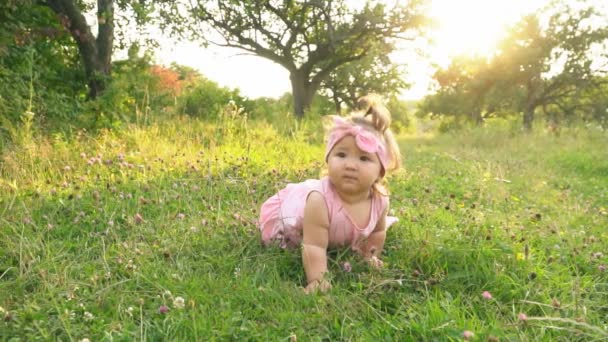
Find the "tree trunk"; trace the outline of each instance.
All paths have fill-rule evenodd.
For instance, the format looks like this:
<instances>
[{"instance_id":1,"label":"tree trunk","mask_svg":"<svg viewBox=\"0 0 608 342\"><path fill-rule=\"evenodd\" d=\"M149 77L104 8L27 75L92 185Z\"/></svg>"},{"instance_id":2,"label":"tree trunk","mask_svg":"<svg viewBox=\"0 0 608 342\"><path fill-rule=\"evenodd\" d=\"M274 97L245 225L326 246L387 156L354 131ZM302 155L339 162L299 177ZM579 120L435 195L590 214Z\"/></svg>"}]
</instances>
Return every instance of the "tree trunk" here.
<instances>
[{"instance_id":1,"label":"tree trunk","mask_svg":"<svg viewBox=\"0 0 608 342\"><path fill-rule=\"evenodd\" d=\"M483 125L483 118L480 111L478 110L474 110L471 114L472 121L474 122L477 127L479 127Z\"/></svg>"},{"instance_id":2,"label":"tree trunk","mask_svg":"<svg viewBox=\"0 0 608 342\"><path fill-rule=\"evenodd\" d=\"M297 118L301 119L304 117L305 111L309 109L311 105L314 94L316 90L308 79L308 75L306 75L299 70L290 73L290 77L292 88L292 92L294 104L294 112Z\"/></svg>"},{"instance_id":3,"label":"tree trunk","mask_svg":"<svg viewBox=\"0 0 608 342\"><path fill-rule=\"evenodd\" d=\"M98 32L97 38L94 37L78 4L73 0L48 0L49 7L59 16L62 23L69 31L76 42L84 65L85 73L89 89L89 98L93 99L100 95L105 89L111 72L111 59L113 46L114 30L114 11L113 0L97 0Z\"/></svg>"},{"instance_id":4,"label":"tree trunk","mask_svg":"<svg viewBox=\"0 0 608 342\"><path fill-rule=\"evenodd\" d=\"M336 115L340 115L341 113L341 101L336 91L332 89L332 97L334 102L336 113Z\"/></svg>"},{"instance_id":5,"label":"tree trunk","mask_svg":"<svg viewBox=\"0 0 608 342\"><path fill-rule=\"evenodd\" d=\"M532 130L533 123L534 117L534 106L526 106L523 115L523 126L525 131L527 132L531 132Z\"/></svg>"},{"instance_id":6,"label":"tree trunk","mask_svg":"<svg viewBox=\"0 0 608 342\"><path fill-rule=\"evenodd\" d=\"M523 125L524 131L528 133L532 131L533 124L535 111L538 105L542 103L541 99L543 91L542 87L542 83L536 80L540 79L540 74L536 77L529 79L526 86L527 94L524 106L523 121Z\"/></svg>"}]
</instances>

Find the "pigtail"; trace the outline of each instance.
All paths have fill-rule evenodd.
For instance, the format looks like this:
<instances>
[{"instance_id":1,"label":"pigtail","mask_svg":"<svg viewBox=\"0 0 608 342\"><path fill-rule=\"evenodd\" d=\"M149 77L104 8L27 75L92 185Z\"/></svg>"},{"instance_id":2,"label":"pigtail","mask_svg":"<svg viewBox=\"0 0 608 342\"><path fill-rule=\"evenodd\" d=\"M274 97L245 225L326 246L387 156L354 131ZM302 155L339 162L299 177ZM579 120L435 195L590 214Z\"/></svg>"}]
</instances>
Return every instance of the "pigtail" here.
<instances>
[{"instance_id":1,"label":"pigtail","mask_svg":"<svg viewBox=\"0 0 608 342\"><path fill-rule=\"evenodd\" d=\"M375 130L377 135L382 137L387 146L391 161L390 165L387 165L387 171L393 171L401 167L401 154L395 138L390 128L391 120L391 116L389 111L384 104L380 96L375 94L369 94L358 99L356 106L359 115L354 114L351 117L354 123L360 124L364 126L369 126L369 128ZM366 118L370 115L370 119Z\"/></svg>"},{"instance_id":2,"label":"pigtail","mask_svg":"<svg viewBox=\"0 0 608 342\"><path fill-rule=\"evenodd\" d=\"M390 113L387 108L383 104L381 98L375 94L369 94L358 99L356 105L358 110L362 112L364 117L371 116L371 122L373 126L378 132L382 134L390 127L391 119Z\"/></svg>"}]
</instances>

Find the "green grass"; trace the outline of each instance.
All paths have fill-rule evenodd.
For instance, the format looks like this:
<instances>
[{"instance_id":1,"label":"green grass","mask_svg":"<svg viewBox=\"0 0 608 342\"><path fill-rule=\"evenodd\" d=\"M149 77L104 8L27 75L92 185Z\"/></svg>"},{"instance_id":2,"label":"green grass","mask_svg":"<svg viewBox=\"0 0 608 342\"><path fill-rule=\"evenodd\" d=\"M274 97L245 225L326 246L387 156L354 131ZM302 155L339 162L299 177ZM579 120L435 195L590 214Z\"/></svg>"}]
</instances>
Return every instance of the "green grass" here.
<instances>
[{"instance_id":1,"label":"green grass","mask_svg":"<svg viewBox=\"0 0 608 342\"><path fill-rule=\"evenodd\" d=\"M599 340L608 338L608 272L600 270L608 264L608 138L605 133L581 131L564 132L559 138L542 134L519 135L497 130L463 132L435 137L401 137L405 168L390 178L392 212L401 220L388 231L383 270L371 270L348 250L330 251L330 268L333 290L327 295L303 295L304 275L298 252L262 247L255 224L260 203L286 184L318 176L322 166L323 147L314 125L282 137L267 125L216 127L182 118L175 122L91 135L84 133L69 139L59 136L44 138L3 150L0 163L0 306L0 340L205 340L289 340L293 335L302 340L460 340L465 329L474 332L474 340ZM340 263L350 261L354 268L349 274L341 270ZM483 299L482 291L489 291L494 299ZM165 314L158 311L163 304L170 309Z\"/></svg>"}]
</instances>

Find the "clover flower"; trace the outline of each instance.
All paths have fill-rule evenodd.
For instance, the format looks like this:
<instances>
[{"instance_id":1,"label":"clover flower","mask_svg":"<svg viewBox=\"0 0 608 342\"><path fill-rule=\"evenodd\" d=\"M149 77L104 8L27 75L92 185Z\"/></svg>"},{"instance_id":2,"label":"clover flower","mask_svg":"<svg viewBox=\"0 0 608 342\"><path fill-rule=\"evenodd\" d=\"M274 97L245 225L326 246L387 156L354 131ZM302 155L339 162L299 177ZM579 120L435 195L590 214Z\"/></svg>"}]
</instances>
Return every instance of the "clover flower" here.
<instances>
[{"instance_id":1,"label":"clover flower","mask_svg":"<svg viewBox=\"0 0 608 342\"><path fill-rule=\"evenodd\" d=\"M173 306L178 309L183 309L185 306L185 302L184 298L177 296L179 297L175 297L173 301Z\"/></svg>"}]
</instances>

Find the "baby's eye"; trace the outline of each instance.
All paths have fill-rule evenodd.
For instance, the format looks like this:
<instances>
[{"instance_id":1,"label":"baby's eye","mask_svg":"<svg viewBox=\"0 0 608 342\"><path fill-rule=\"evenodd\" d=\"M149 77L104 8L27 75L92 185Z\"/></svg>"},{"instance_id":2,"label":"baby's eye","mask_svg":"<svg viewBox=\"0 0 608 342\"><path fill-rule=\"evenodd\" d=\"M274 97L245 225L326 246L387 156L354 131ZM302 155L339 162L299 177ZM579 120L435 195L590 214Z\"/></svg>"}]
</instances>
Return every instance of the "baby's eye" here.
<instances>
[{"instance_id":1,"label":"baby's eye","mask_svg":"<svg viewBox=\"0 0 608 342\"><path fill-rule=\"evenodd\" d=\"M367 162L365 161L370 161L371 159L367 156L361 156L360 159L362 161Z\"/></svg>"},{"instance_id":2,"label":"baby's eye","mask_svg":"<svg viewBox=\"0 0 608 342\"><path fill-rule=\"evenodd\" d=\"M346 154L343 152L339 152L335 154L337 155L335 156L342 158L346 157Z\"/></svg>"}]
</instances>

